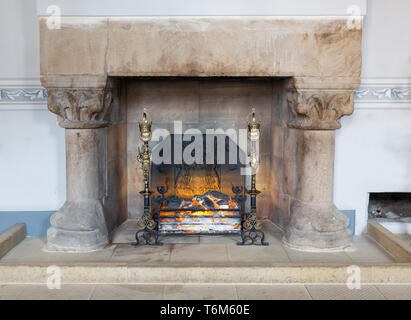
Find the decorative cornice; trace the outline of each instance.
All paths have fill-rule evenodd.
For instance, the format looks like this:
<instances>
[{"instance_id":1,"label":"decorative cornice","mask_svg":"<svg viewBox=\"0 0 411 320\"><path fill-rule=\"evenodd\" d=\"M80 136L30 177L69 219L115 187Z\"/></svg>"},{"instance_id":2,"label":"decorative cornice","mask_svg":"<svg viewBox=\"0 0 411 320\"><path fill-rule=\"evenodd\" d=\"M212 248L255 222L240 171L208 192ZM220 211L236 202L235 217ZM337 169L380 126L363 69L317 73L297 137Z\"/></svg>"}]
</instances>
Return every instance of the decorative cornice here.
<instances>
[{"instance_id":1,"label":"decorative cornice","mask_svg":"<svg viewBox=\"0 0 411 320\"><path fill-rule=\"evenodd\" d=\"M47 100L47 94L46 89L41 87L36 88L0 88L0 103L31 103L29 104L38 103L45 103Z\"/></svg>"},{"instance_id":2,"label":"decorative cornice","mask_svg":"<svg viewBox=\"0 0 411 320\"><path fill-rule=\"evenodd\" d=\"M388 86L382 87L378 86L374 87L362 86L354 92L355 102L411 102L411 86L407 87L392 87ZM0 88L0 104L26 103L30 104L35 103L47 103L47 92L45 88L39 87L28 88L24 87L25 88Z\"/></svg>"},{"instance_id":3,"label":"decorative cornice","mask_svg":"<svg viewBox=\"0 0 411 320\"><path fill-rule=\"evenodd\" d=\"M355 108L362 109L373 108L382 108L386 110L400 108L411 108L411 79L405 78L392 79L388 78L365 78L361 80L361 86L355 91L354 96ZM47 110L47 90L40 85L39 79L30 78L24 79L0 79L0 110ZM392 107L386 104L396 103Z\"/></svg>"},{"instance_id":4,"label":"decorative cornice","mask_svg":"<svg viewBox=\"0 0 411 320\"><path fill-rule=\"evenodd\" d=\"M355 101L358 102L411 102L411 86L407 87L371 87L363 86L356 90L355 95Z\"/></svg>"},{"instance_id":5,"label":"decorative cornice","mask_svg":"<svg viewBox=\"0 0 411 320\"><path fill-rule=\"evenodd\" d=\"M105 117L112 101L112 96L111 91L106 91L103 89L90 88L86 89L82 88L51 88L47 89L48 95L48 109L59 116L59 125L64 128L69 129L83 129L98 128L108 126L110 123Z\"/></svg>"}]
</instances>

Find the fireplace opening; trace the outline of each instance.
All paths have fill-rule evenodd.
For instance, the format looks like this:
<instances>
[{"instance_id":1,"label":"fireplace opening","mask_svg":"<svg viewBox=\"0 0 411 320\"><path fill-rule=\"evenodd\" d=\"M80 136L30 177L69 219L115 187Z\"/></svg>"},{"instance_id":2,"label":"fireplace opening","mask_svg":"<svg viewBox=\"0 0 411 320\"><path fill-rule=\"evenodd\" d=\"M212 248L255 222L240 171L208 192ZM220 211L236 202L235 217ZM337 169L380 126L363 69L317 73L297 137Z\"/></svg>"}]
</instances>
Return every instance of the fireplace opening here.
<instances>
[{"instance_id":1,"label":"fireplace opening","mask_svg":"<svg viewBox=\"0 0 411 320\"><path fill-rule=\"evenodd\" d=\"M152 172L152 188L160 194L154 201L153 210L157 215L157 219L159 226L159 232L165 234L184 234L188 233L205 234L240 233L245 204L246 176L241 174L241 168L246 167L242 163L245 158L243 150L226 135L215 135L210 138L203 134L199 136L193 135L190 140L184 142L181 135L172 134L167 137L170 141L162 141L161 145L170 145L170 163L154 164ZM186 163L183 157L175 156L175 144L177 140L181 141L183 151L196 140L201 141L202 145L203 156L194 163ZM163 158L165 150L160 146L159 155ZM153 149L154 159L156 154L156 148L157 144ZM222 149L217 148L222 144Z\"/></svg>"},{"instance_id":2,"label":"fireplace opening","mask_svg":"<svg viewBox=\"0 0 411 320\"><path fill-rule=\"evenodd\" d=\"M282 214L282 210L273 209L273 205L286 209L289 205L281 198L279 185L283 172L280 155L273 155L273 150L280 150L282 143L282 102L284 91L281 80L276 78L215 78L211 77L201 78L168 77L153 78L130 78L122 79L119 106L112 109L120 111L118 125L112 124L109 128L109 147L111 163L115 164L118 157L122 162L118 170L111 169L110 181L118 181L117 189L123 205L118 211L120 215L119 223L129 219L140 219L144 204L140 192L143 188L141 166L136 160L140 145L138 121L145 107L151 115L153 133L158 129L166 129L171 135L175 133L174 123L179 120L182 133L195 128L204 134L208 129L235 130L238 135L240 130L247 130L247 117L254 106L261 124L260 153L260 163L257 175L257 187L261 192L258 196L257 215L260 220L268 219L277 220L274 216ZM201 195L213 188L209 185L199 190L199 184L210 183L216 179L211 177L221 177L217 190L231 197L235 195L232 190L232 185L240 186L244 185L243 176L238 173L239 168L228 162L214 168L194 166L188 171L197 173L191 177L192 185L184 184L184 179L178 179L179 187L177 193L174 189L174 174L177 168L172 165L166 165L159 168L153 162L151 189L158 197L157 186L168 186L167 197L173 195L185 198L191 198L195 195L191 189L196 185L196 194ZM239 161L244 156L244 152L238 152ZM153 201L153 210L158 211L157 204ZM187 178L186 170L182 170L183 178ZM149 145L153 148L156 142L152 141ZM124 175L118 174L125 167ZM272 129L276 133L272 139ZM246 177L246 187L250 179ZM224 142L229 145L230 140ZM190 193L185 196L183 192ZM275 170L271 170L273 164Z\"/></svg>"},{"instance_id":3,"label":"fireplace opening","mask_svg":"<svg viewBox=\"0 0 411 320\"><path fill-rule=\"evenodd\" d=\"M288 197L281 194L284 170L282 153L287 107L285 86L288 82L275 78L199 78L133 78L113 79L116 91L113 95L112 111L110 115L111 124L107 129L107 182L107 194L113 195L104 200L117 214L119 224L128 219L137 220L139 230L153 228L160 233L200 233L217 234L238 233L243 241L265 245L260 220L270 219L277 222L277 217L288 216ZM217 147L224 134L224 161L218 161L218 150L210 153L207 143L207 138L203 140L203 161L175 162L176 157L189 153L185 147L193 142L184 140L184 148L175 154L172 146L171 162L162 163L155 160L156 146L168 135L173 145L177 135L190 136L187 132L196 132L195 135L209 135L210 130L214 131L216 141L213 145ZM248 136L249 126L248 116L254 108L260 125L258 147L258 169L253 175L241 174L241 170L250 165L248 158L252 143ZM152 139L146 141L142 140L140 122L145 109L150 116ZM146 170L150 166L144 159L150 160L150 154L140 154L145 149L153 154L151 170ZM255 230L258 238L247 240L247 234ZM229 160L233 144L235 151L234 164ZM217 157L217 161L209 163L206 157ZM146 172L151 172L146 186ZM157 156L165 157L160 150ZM183 214L183 210L192 212ZM161 131L167 133L157 135Z\"/></svg>"}]
</instances>

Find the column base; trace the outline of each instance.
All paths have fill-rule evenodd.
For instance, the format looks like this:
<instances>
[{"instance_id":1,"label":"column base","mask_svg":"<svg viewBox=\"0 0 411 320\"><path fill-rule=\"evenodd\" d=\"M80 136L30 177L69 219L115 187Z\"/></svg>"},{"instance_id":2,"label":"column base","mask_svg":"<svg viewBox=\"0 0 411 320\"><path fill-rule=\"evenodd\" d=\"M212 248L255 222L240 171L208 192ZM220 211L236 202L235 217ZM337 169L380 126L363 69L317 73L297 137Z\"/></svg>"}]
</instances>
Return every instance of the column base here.
<instances>
[{"instance_id":1,"label":"column base","mask_svg":"<svg viewBox=\"0 0 411 320\"><path fill-rule=\"evenodd\" d=\"M340 250L350 245L352 240L352 232L348 229L349 219L344 215L332 204L316 204L304 203L294 199L291 203L291 219L284 235L283 242L290 247L295 249L307 251L319 251Z\"/></svg>"},{"instance_id":2,"label":"column base","mask_svg":"<svg viewBox=\"0 0 411 320\"><path fill-rule=\"evenodd\" d=\"M49 251L60 251L83 252L94 251L102 248L108 244L108 238L98 230L86 231L75 231L59 229L60 228L50 227L47 232L47 244L46 249Z\"/></svg>"},{"instance_id":3,"label":"column base","mask_svg":"<svg viewBox=\"0 0 411 320\"><path fill-rule=\"evenodd\" d=\"M67 201L60 210L53 215L50 219L51 225L47 232L47 250L54 251L68 251L83 252L96 250L108 244L109 240L107 227L106 226L103 208L99 200L88 200L90 201L78 202Z\"/></svg>"},{"instance_id":4,"label":"column base","mask_svg":"<svg viewBox=\"0 0 411 320\"><path fill-rule=\"evenodd\" d=\"M340 251L351 244L352 239L352 235L349 229L333 232L302 231L294 228L288 228L283 238L283 243L291 248L302 251Z\"/></svg>"}]
</instances>

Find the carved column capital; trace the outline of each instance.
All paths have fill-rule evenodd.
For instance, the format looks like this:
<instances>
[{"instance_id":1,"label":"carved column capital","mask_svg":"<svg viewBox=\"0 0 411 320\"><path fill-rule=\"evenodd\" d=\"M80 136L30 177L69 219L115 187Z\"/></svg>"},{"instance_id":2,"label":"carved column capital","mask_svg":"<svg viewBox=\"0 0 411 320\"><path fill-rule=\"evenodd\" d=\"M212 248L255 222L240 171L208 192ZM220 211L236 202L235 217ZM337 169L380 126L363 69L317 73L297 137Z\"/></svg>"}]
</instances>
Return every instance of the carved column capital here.
<instances>
[{"instance_id":1,"label":"carved column capital","mask_svg":"<svg viewBox=\"0 0 411 320\"><path fill-rule=\"evenodd\" d=\"M332 130L339 129L341 126L339 119L345 115L349 115L353 112L354 102L353 98L355 90L351 89L297 89L293 88L288 90L287 97L288 106L290 111L290 118L287 125L291 128L310 130Z\"/></svg>"},{"instance_id":2,"label":"carved column capital","mask_svg":"<svg viewBox=\"0 0 411 320\"><path fill-rule=\"evenodd\" d=\"M102 88L47 88L48 98L48 109L59 116L59 125L64 128L69 129L87 129L104 127L109 125L110 123L105 117L112 101L112 93Z\"/></svg>"}]
</instances>

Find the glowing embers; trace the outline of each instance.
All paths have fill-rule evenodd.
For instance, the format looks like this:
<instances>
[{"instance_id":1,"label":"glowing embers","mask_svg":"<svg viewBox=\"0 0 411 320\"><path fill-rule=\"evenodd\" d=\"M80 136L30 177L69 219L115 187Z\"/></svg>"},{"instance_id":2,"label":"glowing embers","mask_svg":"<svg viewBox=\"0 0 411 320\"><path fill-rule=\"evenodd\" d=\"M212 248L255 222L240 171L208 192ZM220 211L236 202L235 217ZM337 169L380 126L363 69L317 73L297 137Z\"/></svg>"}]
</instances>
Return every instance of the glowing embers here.
<instances>
[{"instance_id":1,"label":"glowing embers","mask_svg":"<svg viewBox=\"0 0 411 320\"><path fill-rule=\"evenodd\" d=\"M159 231L165 233L240 233L241 227L241 214L240 207L234 199L218 191L212 190L201 195L197 195L190 199L186 199L175 196L168 197L161 205L159 215Z\"/></svg>"}]
</instances>

